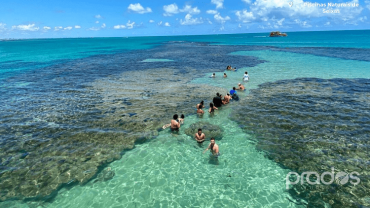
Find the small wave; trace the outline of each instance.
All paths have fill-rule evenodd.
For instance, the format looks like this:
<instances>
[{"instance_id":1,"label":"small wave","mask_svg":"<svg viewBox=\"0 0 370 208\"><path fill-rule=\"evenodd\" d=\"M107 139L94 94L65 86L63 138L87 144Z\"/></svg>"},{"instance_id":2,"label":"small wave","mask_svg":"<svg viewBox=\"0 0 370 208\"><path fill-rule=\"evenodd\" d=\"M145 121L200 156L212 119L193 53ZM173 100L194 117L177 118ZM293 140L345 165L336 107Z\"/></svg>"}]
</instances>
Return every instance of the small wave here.
<instances>
[{"instance_id":1,"label":"small wave","mask_svg":"<svg viewBox=\"0 0 370 208\"><path fill-rule=\"evenodd\" d=\"M268 37L266 36L252 36L255 37Z\"/></svg>"}]
</instances>

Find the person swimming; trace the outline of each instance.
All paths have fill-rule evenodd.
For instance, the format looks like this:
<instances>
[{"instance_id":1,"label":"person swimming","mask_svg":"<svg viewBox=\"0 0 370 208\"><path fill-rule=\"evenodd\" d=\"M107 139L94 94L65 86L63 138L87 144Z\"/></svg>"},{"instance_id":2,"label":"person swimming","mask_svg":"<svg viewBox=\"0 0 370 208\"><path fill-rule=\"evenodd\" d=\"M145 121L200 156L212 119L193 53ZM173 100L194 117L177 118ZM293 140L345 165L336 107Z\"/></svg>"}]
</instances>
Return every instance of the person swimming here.
<instances>
[{"instance_id":1,"label":"person swimming","mask_svg":"<svg viewBox=\"0 0 370 208\"><path fill-rule=\"evenodd\" d=\"M247 70L243 76L243 81L245 82L249 81L249 76Z\"/></svg>"},{"instance_id":2,"label":"person swimming","mask_svg":"<svg viewBox=\"0 0 370 208\"><path fill-rule=\"evenodd\" d=\"M225 72L223 76L225 78L227 78L227 76Z\"/></svg>"},{"instance_id":3,"label":"person swimming","mask_svg":"<svg viewBox=\"0 0 370 208\"><path fill-rule=\"evenodd\" d=\"M210 78L215 78L215 73L213 73Z\"/></svg>"},{"instance_id":4,"label":"person swimming","mask_svg":"<svg viewBox=\"0 0 370 208\"><path fill-rule=\"evenodd\" d=\"M213 110L218 110L218 108L213 105L215 104L211 103L210 104L209 113L213 113L215 111Z\"/></svg>"}]
</instances>

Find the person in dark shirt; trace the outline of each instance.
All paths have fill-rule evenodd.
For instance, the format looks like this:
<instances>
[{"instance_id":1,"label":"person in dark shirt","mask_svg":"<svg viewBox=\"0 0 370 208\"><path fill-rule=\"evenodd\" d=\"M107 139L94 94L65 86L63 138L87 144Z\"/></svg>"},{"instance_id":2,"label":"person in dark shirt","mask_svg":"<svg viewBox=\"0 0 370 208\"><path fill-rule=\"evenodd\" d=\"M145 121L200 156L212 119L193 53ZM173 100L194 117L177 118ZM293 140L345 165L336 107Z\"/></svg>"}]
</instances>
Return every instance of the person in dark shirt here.
<instances>
[{"instance_id":1,"label":"person in dark shirt","mask_svg":"<svg viewBox=\"0 0 370 208\"><path fill-rule=\"evenodd\" d=\"M218 93L217 92L216 97L213 98L213 102L215 107L221 107L222 105L222 99L220 98L220 94Z\"/></svg>"}]
</instances>

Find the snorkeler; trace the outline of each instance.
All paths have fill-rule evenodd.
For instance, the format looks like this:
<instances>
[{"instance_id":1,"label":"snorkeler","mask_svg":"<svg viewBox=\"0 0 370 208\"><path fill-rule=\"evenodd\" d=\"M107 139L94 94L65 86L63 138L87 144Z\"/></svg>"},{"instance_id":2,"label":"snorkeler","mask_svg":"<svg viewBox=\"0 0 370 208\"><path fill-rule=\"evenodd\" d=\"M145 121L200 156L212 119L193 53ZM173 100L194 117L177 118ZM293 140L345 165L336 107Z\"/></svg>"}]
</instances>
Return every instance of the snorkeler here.
<instances>
[{"instance_id":1,"label":"snorkeler","mask_svg":"<svg viewBox=\"0 0 370 208\"><path fill-rule=\"evenodd\" d=\"M206 134L202 133L202 129L198 129L198 133L195 133L195 140L199 143L203 143L205 140L205 135Z\"/></svg>"},{"instance_id":2,"label":"snorkeler","mask_svg":"<svg viewBox=\"0 0 370 208\"><path fill-rule=\"evenodd\" d=\"M219 150L219 146L215 143L215 139L212 137L210 140L211 142L207 148L207 149L202 152L204 153L208 150L210 149L211 152L214 157L216 157L220 156Z\"/></svg>"},{"instance_id":3,"label":"snorkeler","mask_svg":"<svg viewBox=\"0 0 370 208\"><path fill-rule=\"evenodd\" d=\"M225 78L227 78L227 76L225 72L223 76Z\"/></svg>"},{"instance_id":4,"label":"snorkeler","mask_svg":"<svg viewBox=\"0 0 370 208\"><path fill-rule=\"evenodd\" d=\"M202 100L198 105L197 103L196 107L198 110L200 105L204 105L204 101Z\"/></svg>"},{"instance_id":5,"label":"snorkeler","mask_svg":"<svg viewBox=\"0 0 370 208\"><path fill-rule=\"evenodd\" d=\"M211 113L215 111L213 110L218 110L218 108L213 105L215 104L211 103L210 104L209 113Z\"/></svg>"},{"instance_id":6,"label":"snorkeler","mask_svg":"<svg viewBox=\"0 0 370 208\"><path fill-rule=\"evenodd\" d=\"M198 114L204 114L204 113L203 109L202 111L203 105L200 105L197 111Z\"/></svg>"},{"instance_id":7,"label":"snorkeler","mask_svg":"<svg viewBox=\"0 0 370 208\"><path fill-rule=\"evenodd\" d=\"M244 91L245 89L245 87L240 83L238 83L238 85L239 87L235 89L240 90Z\"/></svg>"},{"instance_id":8,"label":"snorkeler","mask_svg":"<svg viewBox=\"0 0 370 208\"><path fill-rule=\"evenodd\" d=\"M247 70L243 76L243 81L245 82L249 81L249 76Z\"/></svg>"}]
</instances>

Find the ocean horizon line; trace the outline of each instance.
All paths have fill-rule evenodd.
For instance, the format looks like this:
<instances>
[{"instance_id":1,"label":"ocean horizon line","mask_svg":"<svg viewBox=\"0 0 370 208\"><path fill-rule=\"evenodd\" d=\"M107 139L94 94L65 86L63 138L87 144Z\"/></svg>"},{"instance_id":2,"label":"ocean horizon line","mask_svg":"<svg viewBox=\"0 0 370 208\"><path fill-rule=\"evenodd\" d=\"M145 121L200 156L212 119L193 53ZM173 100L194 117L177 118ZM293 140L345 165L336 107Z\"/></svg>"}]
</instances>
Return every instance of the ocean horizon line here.
<instances>
[{"instance_id":1,"label":"ocean horizon line","mask_svg":"<svg viewBox=\"0 0 370 208\"><path fill-rule=\"evenodd\" d=\"M297 33L318 32L333 32L354 31L369 31L370 29L359 29L357 30L326 30L298 31L292 31L276 30L272 30L269 32L261 32L241 33L230 33L210 34L201 34L181 35L163 35L147 36L143 35L139 36L106 36L86 37L65 37L45 38L0 38L0 41L8 41L27 40L39 40L60 39L82 39L103 38L131 38L152 37L171 37L192 36L201 36L222 35L233 35L254 34L261 34L265 33L268 34L273 31L287 32L290 33Z\"/></svg>"}]
</instances>

